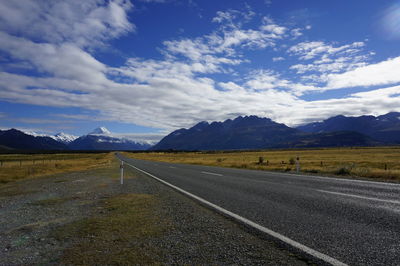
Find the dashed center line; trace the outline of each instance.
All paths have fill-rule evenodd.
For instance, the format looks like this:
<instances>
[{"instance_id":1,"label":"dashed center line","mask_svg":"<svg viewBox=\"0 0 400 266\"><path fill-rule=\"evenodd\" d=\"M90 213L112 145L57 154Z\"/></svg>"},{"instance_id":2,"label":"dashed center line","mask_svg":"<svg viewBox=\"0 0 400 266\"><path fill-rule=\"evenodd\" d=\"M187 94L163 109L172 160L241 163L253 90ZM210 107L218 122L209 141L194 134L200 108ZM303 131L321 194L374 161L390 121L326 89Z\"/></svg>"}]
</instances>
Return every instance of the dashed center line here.
<instances>
[{"instance_id":1,"label":"dashed center line","mask_svg":"<svg viewBox=\"0 0 400 266\"><path fill-rule=\"evenodd\" d=\"M212 175L219 176L224 176L221 174L215 173L202 171L201 173Z\"/></svg>"},{"instance_id":2,"label":"dashed center line","mask_svg":"<svg viewBox=\"0 0 400 266\"><path fill-rule=\"evenodd\" d=\"M330 191L322 190L317 190L317 191L325 193L327 193L344 196L358 198L369 200L382 202L396 204L400 204L400 201L394 200L387 200L375 198L367 197L358 195L350 194L343 193Z\"/></svg>"},{"instance_id":3,"label":"dashed center line","mask_svg":"<svg viewBox=\"0 0 400 266\"><path fill-rule=\"evenodd\" d=\"M204 204L219 212L260 231L288 244L293 247L298 249L306 253L327 263L336 266L346 266L348 265L330 256L317 251L287 237L256 223L239 215L229 211L204 199L191 193L184 190L161 179L147 172L128 163L126 164L141 172L146 174L156 180L186 195L191 198L195 199ZM222 174L207 172L202 171L202 173L214 175L222 176Z\"/></svg>"},{"instance_id":4,"label":"dashed center line","mask_svg":"<svg viewBox=\"0 0 400 266\"><path fill-rule=\"evenodd\" d=\"M175 169L177 167L171 166L168 167L171 168Z\"/></svg>"}]
</instances>

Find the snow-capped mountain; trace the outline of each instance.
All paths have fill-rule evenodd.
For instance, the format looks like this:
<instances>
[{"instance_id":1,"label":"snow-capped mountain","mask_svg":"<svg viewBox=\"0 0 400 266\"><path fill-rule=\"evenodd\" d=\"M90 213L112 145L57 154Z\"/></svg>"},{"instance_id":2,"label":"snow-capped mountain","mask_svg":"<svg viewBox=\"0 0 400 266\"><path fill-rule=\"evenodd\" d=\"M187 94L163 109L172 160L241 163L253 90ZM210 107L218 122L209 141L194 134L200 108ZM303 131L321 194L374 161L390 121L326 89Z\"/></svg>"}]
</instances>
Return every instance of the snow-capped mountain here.
<instances>
[{"instance_id":1,"label":"snow-capped mountain","mask_svg":"<svg viewBox=\"0 0 400 266\"><path fill-rule=\"evenodd\" d=\"M145 150L151 147L148 143L144 143L137 141L125 138L113 133L104 127L100 127L95 129L86 135L80 137L68 144L69 148L75 150Z\"/></svg>"},{"instance_id":2,"label":"snow-capped mountain","mask_svg":"<svg viewBox=\"0 0 400 266\"><path fill-rule=\"evenodd\" d=\"M51 137L50 135L46 134L38 133L33 131L25 130L19 130L22 132L28 135L36 137Z\"/></svg>"},{"instance_id":3,"label":"snow-capped mountain","mask_svg":"<svg viewBox=\"0 0 400 266\"><path fill-rule=\"evenodd\" d=\"M76 136L62 132L60 132L54 135L45 134L39 133L32 131L21 131L28 135L36 137L49 137L57 141L62 143L67 144L73 141L79 137L77 136Z\"/></svg>"},{"instance_id":4,"label":"snow-capped mountain","mask_svg":"<svg viewBox=\"0 0 400 266\"><path fill-rule=\"evenodd\" d=\"M67 144L73 141L79 137L74 135L68 134L61 132L52 136L48 136L50 137L57 141L58 141L62 143Z\"/></svg>"},{"instance_id":5,"label":"snow-capped mountain","mask_svg":"<svg viewBox=\"0 0 400 266\"><path fill-rule=\"evenodd\" d=\"M43 134L39 134L28 132L32 134L28 134L22 131L15 129L9 129L7 130L0 130L0 149L13 150L13 149L18 150L65 150L69 148L66 145L51 138Z\"/></svg>"},{"instance_id":6,"label":"snow-capped mountain","mask_svg":"<svg viewBox=\"0 0 400 266\"><path fill-rule=\"evenodd\" d=\"M111 135L111 133L107 128L103 127L99 127L95 129L91 132L87 134L89 135Z\"/></svg>"},{"instance_id":7,"label":"snow-capped mountain","mask_svg":"<svg viewBox=\"0 0 400 266\"><path fill-rule=\"evenodd\" d=\"M158 141L158 135L146 134L129 134L113 133L104 127L98 127L86 135L80 137L61 132L54 135L44 134L26 130L22 132L32 137L37 137L54 140L58 144L65 149L78 150L145 150L149 148ZM53 149L60 149L57 147Z\"/></svg>"}]
</instances>

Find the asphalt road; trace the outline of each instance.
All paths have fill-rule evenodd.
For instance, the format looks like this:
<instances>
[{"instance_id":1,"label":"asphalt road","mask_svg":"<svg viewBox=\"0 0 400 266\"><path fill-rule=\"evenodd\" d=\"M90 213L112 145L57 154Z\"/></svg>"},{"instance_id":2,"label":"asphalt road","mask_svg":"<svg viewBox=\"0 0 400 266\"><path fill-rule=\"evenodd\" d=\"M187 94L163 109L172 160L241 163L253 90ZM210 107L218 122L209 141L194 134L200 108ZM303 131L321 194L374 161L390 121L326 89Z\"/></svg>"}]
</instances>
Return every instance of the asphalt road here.
<instances>
[{"instance_id":1,"label":"asphalt road","mask_svg":"<svg viewBox=\"0 0 400 266\"><path fill-rule=\"evenodd\" d=\"M132 165L223 208L237 214L322 253L349 265L400 265L400 184L383 183L334 178L279 173L262 171L157 162L131 159L117 155L122 159Z\"/></svg>"}]
</instances>

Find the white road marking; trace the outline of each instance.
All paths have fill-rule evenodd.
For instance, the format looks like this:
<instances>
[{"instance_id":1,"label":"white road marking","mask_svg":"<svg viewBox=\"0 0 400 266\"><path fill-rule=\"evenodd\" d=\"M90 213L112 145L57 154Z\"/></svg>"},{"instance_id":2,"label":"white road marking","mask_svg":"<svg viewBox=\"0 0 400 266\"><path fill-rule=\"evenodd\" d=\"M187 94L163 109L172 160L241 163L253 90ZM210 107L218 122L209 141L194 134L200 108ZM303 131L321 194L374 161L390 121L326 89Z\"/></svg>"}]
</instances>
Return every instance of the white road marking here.
<instances>
[{"instance_id":1,"label":"white road marking","mask_svg":"<svg viewBox=\"0 0 400 266\"><path fill-rule=\"evenodd\" d=\"M273 174L278 174L283 175L289 177L299 177L317 179L321 179L327 181L333 181L331 180L338 181L348 182L361 183L374 184L378 185L389 186L393 186L397 189L398 186L400 189L400 184L398 183L394 183L386 182L382 181L382 182L375 181L361 180L355 179L339 178L331 177L313 176L309 175L293 174L287 174L276 172L268 171L264 171Z\"/></svg>"},{"instance_id":2,"label":"white road marking","mask_svg":"<svg viewBox=\"0 0 400 266\"><path fill-rule=\"evenodd\" d=\"M169 166L169 168L173 168L173 169L177 167Z\"/></svg>"},{"instance_id":3,"label":"white road marking","mask_svg":"<svg viewBox=\"0 0 400 266\"><path fill-rule=\"evenodd\" d=\"M332 265L339 266L346 266L348 265L338 260L327 255L317 251L302 244L285 236L260 225L248 219L227 210L204 199L184 190L161 179L145 171L126 162L126 164L139 171L168 186L214 209L221 213L230 217L238 221L256 229L290 245L314 257Z\"/></svg>"},{"instance_id":4,"label":"white road marking","mask_svg":"<svg viewBox=\"0 0 400 266\"><path fill-rule=\"evenodd\" d=\"M376 198L362 196L358 195L350 194L345 193L337 192L322 190L316 190L320 192L332 194L344 196L357 198L369 200L382 202L396 204L400 204L400 201L394 200L387 200Z\"/></svg>"},{"instance_id":5,"label":"white road marking","mask_svg":"<svg viewBox=\"0 0 400 266\"><path fill-rule=\"evenodd\" d=\"M219 176L224 176L221 174L215 173L202 171L201 173L212 175Z\"/></svg>"}]
</instances>

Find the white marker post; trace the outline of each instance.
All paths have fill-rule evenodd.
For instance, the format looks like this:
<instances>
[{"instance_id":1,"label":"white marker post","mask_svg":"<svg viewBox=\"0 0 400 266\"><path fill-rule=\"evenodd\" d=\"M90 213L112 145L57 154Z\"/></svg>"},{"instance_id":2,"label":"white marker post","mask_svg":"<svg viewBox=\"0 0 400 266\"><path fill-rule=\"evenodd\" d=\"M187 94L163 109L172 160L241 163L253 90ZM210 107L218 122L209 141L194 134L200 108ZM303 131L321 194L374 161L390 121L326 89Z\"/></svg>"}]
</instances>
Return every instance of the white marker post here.
<instances>
[{"instance_id":1,"label":"white marker post","mask_svg":"<svg viewBox=\"0 0 400 266\"><path fill-rule=\"evenodd\" d=\"M124 163L125 162L121 161L120 170L120 184L123 185L123 181L124 169L124 165L123 167Z\"/></svg>"},{"instance_id":2,"label":"white marker post","mask_svg":"<svg viewBox=\"0 0 400 266\"><path fill-rule=\"evenodd\" d=\"M297 156L296 161L296 172L299 173L300 171L300 161L298 160L300 160L299 156Z\"/></svg>"}]
</instances>

